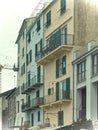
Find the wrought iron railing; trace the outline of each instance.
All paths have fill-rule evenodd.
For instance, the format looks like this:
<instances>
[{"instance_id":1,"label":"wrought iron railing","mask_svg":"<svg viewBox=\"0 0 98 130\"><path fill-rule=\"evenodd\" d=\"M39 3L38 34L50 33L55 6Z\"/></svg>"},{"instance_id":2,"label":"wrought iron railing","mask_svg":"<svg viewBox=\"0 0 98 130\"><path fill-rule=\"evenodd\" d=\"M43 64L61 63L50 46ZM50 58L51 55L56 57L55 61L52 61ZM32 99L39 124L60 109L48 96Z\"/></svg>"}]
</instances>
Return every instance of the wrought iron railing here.
<instances>
[{"instance_id":1,"label":"wrought iron railing","mask_svg":"<svg viewBox=\"0 0 98 130\"><path fill-rule=\"evenodd\" d=\"M54 39L49 38L47 41L49 42L46 44L47 45L43 47L41 51L38 51L36 57L35 56L36 60L36 61L40 59L41 58L42 58L46 55L53 51L57 48L61 46L66 45L66 47L70 45L73 45L73 35L71 34L62 34L57 37L52 38Z\"/></svg>"},{"instance_id":2,"label":"wrought iron railing","mask_svg":"<svg viewBox=\"0 0 98 130\"><path fill-rule=\"evenodd\" d=\"M38 106L43 104L43 97L37 97L33 99L28 101L29 102L27 102L23 104L22 103L21 109L22 107L22 111L27 111L32 109L38 107Z\"/></svg>"},{"instance_id":3,"label":"wrought iron railing","mask_svg":"<svg viewBox=\"0 0 98 130\"><path fill-rule=\"evenodd\" d=\"M21 87L21 93L24 93L29 90L35 89L37 87L41 87L39 86L43 84L43 75L39 76L39 77L35 75L33 78L32 78Z\"/></svg>"},{"instance_id":4,"label":"wrought iron railing","mask_svg":"<svg viewBox=\"0 0 98 130\"><path fill-rule=\"evenodd\" d=\"M66 100L71 100L72 98L71 99L72 95L72 91L59 91L61 92L57 93L56 92L52 94L45 96L44 97L44 104L46 104L53 103L59 101L64 100L68 101Z\"/></svg>"}]
</instances>

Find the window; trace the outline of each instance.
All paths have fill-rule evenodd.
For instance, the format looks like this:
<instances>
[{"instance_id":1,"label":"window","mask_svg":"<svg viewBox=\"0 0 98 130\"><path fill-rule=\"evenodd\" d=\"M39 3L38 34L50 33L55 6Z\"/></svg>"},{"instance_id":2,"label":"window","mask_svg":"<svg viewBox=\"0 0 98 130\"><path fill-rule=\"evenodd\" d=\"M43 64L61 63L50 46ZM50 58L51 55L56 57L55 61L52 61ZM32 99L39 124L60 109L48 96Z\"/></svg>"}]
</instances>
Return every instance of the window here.
<instances>
[{"instance_id":1,"label":"window","mask_svg":"<svg viewBox=\"0 0 98 130\"><path fill-rule=\"evenodd\" d=\"M22 59L24 56L24 48L22 48Z\"/></svg>"},{"instance_id":2,"label":"window","mask_svg":"<svg viewBox=\"0 0 98 130\"><path fill-rule=\"evenodd\" d=\"M61 6L60 13L61 15L65 12L66 8L66 0L61 0Z\"/></svg>"},{"instance_id":3,"label":"window","mask_svg":"<svg viewBox=\"0 0 98 130\"><path fill-rule=\"evenodd\" d=\"M49 11L46 15L46 27L49 27L51 24L51 11Z\"/></svg>"},{"instance_id":4,"label":"window","mask_svg":"<svg viewBox=\"0 0 98 130\"><path fill-rule=\"evenodd\" d=\"M26 56L26 61L27 65L32 62L32 50L30 50L28 54Z\"/></svg>"},{"instance_id":5,"label":"window","mask_svg":"<svg viewBox=\"0 0 98 130\"><path fill-rule=\"evenodd\" d=\"M60 82L57 82L56 85L56 101L62 99L70 99L70 78L66 78L66 79Z\"/></svg>"},{"instance_id":6,"label":"window","mask_svg":"<svg viewBox=\"0 0 98 130\"><path fill-rule=\"evenodd\" d=\"M53 88L49 88L48 91L48 95L50 95L54 94L54 88L52 87Z\"/></svg>"},{"instance_id":7,"label":"window","mask_svg":"<svg viewBox=\"0 0 98 130\"><path fill-rule=\"evenodd\" d=\"M92 56L92 73L93 75L98 74L98 54L96 54Z\"/></svg>"},{"instance_id":8,"label":"window","mask_svg":"<svg viewBox=\"0 0 98 130\"><path fill-rule=\"evenodd\" d=\"M27 40L30 44L31 38L31 32L29 32L27 36Z\"/></svg>"},{"instance_id":9,"label":"window","mask_svg":"<svg viewBox=\"0 0 98 130\"><path fill-rule=\"evenodd\" d=\"M40 91L38 89L36 92L36 97L40 97Z\"/></svg>"},{"instance_id":10,"label":"window","mask_svg":"<svg viewBox=\"0 0 98 130\"><path fill-rule=\"evenodd\" d=\"M32 62L32 50L30 50L29 55L29 61Z\"/></svg>"},{"instance_id":11,"label":"window","mask_svg":"<svg viewBox=\"0 0 98 130\"><path fill-rule=\"evenodd\" d=\"M40 26L40 20L38 20L37 23L37 33L39 31L41 27Z\"/></svg>"},{"instance_id":12,"label":"window","mask_svg":"<svg viewBox=\"0 0 98 130\"><path fill-rule=\"evenodd\" d=\"M30 86L30 84L31 80L30 82L31 77L30 70L28 73L28 79L27 82L28 80L27 84L29 88Z\"/></svg>"},{"instance_id":13,"label":"window","mask_svg":"<svg viewBox=\"0 0 98 130\"><path fill-rule=\"evenodd\" d=\"M24 75L25 73L25 62L21 67L21 75Z\"/></svg>"},{"instance_id":14,"label":"window","mask_svg":"<svg viewBox=\"0 0 98 130\"><path fill-rule=\"evenodd\" d=\"M83 61L77 65L77 76L78 82L84 81L86 78L86 61Z\"/></svg>"},{"instance_id":15,"label":"window","mask_svg":"<svg viewBox=\"0 0 98 130\"><path fill-rule=\"evenodd\" d=\"M34 126L34 114L32 112L31 117L31 126Z\"/></svg>"},{"instance_id":16,"label":"window","mask_svg":"<svg viewBox=\"0 0 98 130\"><path fill-rule=\"evenodd\" d=\"M19 101L17 101L17 114L19 111Z\"/></svg>"},{"instance_id":17,"label":"window","mask_svg":"<svg viewBox=\"0 0 98 130\"><path fill-rule=\"evenodd\" d=\"M37 82L40 83L41 77L41 66L38 66L37 69Z\"/></svg>"},{"instance_id":18,"label":"window","mask_svg":"<svg viewBox=\"0 0 98 130\"><path fill-rule=\"evenodd\" d=\"M66 56L63 56L61 59L57 59L56 62L56 78L57 78L65 74L66 74Z\"/></svg>"},{"instance_id":19,"label":"window","mask_svg":"<svg viewBox=\"0 0 98 130\"><path fill-rule=\"evenodd\" d=\"M38 121L40 121L40 111L38 111Z\"/></svg>"},{"instance_id":20,"label":"window","mask_svg":"<svg viewBox=\"0 0 98 130\"><path fill-rule=\"evenodd\" d=\"M41 54L42 50L42 38L35 46L35 57L36 57Z\"/></svg>"},{"instance_id":21,"label":"window","mask_svg":"<svg viewBox=\"0 0 98 130\"><path fill-rule=\"evenodd\" d=\"M63 124L63 119L64 121L63 117L64 119L63 111L59 111L58 114L58 126L64 125Z\"/></svg>"}]
</instances>

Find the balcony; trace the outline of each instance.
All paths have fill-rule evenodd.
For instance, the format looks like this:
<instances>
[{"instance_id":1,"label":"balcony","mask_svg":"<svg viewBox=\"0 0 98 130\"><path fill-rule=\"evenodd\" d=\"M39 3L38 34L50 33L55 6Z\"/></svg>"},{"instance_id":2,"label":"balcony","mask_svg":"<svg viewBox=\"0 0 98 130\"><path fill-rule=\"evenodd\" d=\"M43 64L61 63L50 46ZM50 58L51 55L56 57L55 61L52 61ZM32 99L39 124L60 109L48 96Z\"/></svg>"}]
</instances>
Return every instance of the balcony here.
<instances>
[{"instance_id":1,"label":"balcony","mask_svg":"<svg viewBox=\"0 0 98 130\"><path fill-rule=\"evenodd\" d=\"M71 96L72 96L72 92L71 91L69 92L65 91L61 91L61 92L58 93L60 94L54 93L50 95L45 96L44 99L43 105L40 107L48 107L52 105L56 105L62 103L70 103L72 99Z\"/></svg>"},{"instance_id":2,"label":"balcony","mask_svg":"<svg viewBox=\"0 0 98 130\"><path fill-rule=\"evenodd\" d=\"M33 78L26 83L24 89L22 86L22 94L26 94L36 89L36 87L41 87L39 86L43 85L43 76L40 76L39 78L36 76L33 77Z\"/></svg>"},{"instance_id":3,"label":"balcony","mask_svg":"<svg viewBox=\"0 0 98 130\"><path fill-rule=\"evenodd\" d=\"M38 97L36 98L35 98L27 102L21 106L22 112L33 110L39 107L39 105L42 105L43 103L43 97Z\"/></svg>"},{"instance_id":4,"label":"balcony","mask_svg":"<svg viewBox=\"0 0 98 130\"><path fill-rule=\"evenodd\" d=\"M65 34L60 34L59 36L48 39L48 43L45 47L44 46L40 52L37 52L36 60L38 64L42 64L42 65L52 60L53 59L55 58L53 57L57 57L61 54L65 52L68 52L72 50L73 46L73 35L71 34L63 35Z\"/></svg>"}]
</instances>

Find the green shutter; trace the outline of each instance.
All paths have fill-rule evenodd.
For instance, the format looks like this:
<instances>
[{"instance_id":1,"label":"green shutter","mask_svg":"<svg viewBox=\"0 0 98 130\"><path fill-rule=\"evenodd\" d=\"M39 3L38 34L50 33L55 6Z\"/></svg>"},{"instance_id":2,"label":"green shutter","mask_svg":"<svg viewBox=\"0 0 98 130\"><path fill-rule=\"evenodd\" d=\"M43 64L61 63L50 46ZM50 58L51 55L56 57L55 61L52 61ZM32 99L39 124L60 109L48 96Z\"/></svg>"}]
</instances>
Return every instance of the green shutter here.
<instances>
[{"instance_id":1,"label":"green shutter","mask_svg":"<svg viewBox=\"0 0 98 130\"><path fill-rule=\"evenodd\" d=\"M28 66L28 53L26 56L26 63Z\"/></svg>"},{"instance_id":2,"label":"green shutter","mask_svg":"<svg viewBox=\"0 0 98 130\"><path fill-rule=\"evenodd\" d=\"M42 38L40 41L40 51L42 54Z\"/></svg>"},{"instance_id":3,"label":"green shutter","mask_svg":"<svg viewBox=\"0 0 98 130\"><path fill-rule=\"evenodd\" d=\"M48 95L52 94L51 93L51 89L49 87L48 91Z\"/></svg>"},{"instance_id":4,"label":"green shutter","mask_svg":"<svg viewBox=\"0 0 98 130\"><path fill-rule=\"evenodd\" d=\"M64 125L63 124L64 121L62 120L64 120L63 117L64 119L63 112L64 111L59 111L58 114L58 126Z\"/></svg>"},{"instance_id":5,"label":"green shutter","mask_svg":"<svg viewBox=\"0 0 98 130\"><path fill-rule=\"evenodd\" d=\"M59 100L59 82L57 82L56 85L56 100Z\"/></svg>"},{"instance_id":6,"label":"green shutter","mask_svg":"<svg viewBox=\"0 0 98 130\"><path fill-rule=\"evenodd\" d=\"M47 14L46 19L47 17L47 25L46 23L47 27L51 24L51 12L50 10Z\"/></svg>"},{"instance_id":7,"label":"green shutter","mask_svg":"<svg viewBox=\"0 0 98 130\"><path fill-rule=\"evenodd\" d=\"M66 8L66 0L61 0L61 15L65 12Z\"/></svg>"},{"instance_id":8,"label":"green shutter","mask_svg":"<svg viewBox=\"0 0 98 130\"><path fill-rule=\"evenodd\" d=\"M26 87L30 87L30 70L28 73L28 86Z\"/></svg>"},{"instance_id":9,"label":"green shutter","mask_svg":"<svg viewBox=\"0 0 98 130\"><path fill-rule=\"evenodd\" d=\"M70 97L70 78L67 78L66 81L66 98L69 99Z\"/></svg>"},{"instance_id":10,"label":"green shutter","mask_svg":"<svg viewBox=\"0 0 98 130\"><path fill-rule=\"evenodd\" d=\"M66 74L66 56L63 56L62 61L62 73L63 75Z\"/></svg>"},{"instance_id":11,"label":"green shutter","mask_svg":"<svg viewBox=\"0 0 98 130\"><path fill-rule=\"evenodd\" d=\"M56 78L60 77L59 76L59 59L57 59L56 62Z\"/></svg>"},{"instance_id":12,"label":"green shutter","mask_svg":"<svg viewBox=\"0 0 98 130\"><path fill-rule=\"evenodd\" d=\"M35 44L35 58L37 55L37 44Z\"/></svg>"},{"instance_id":13,"label":"green shutter","mask_svg":"<svg viewBox=\"0 0 98 130\"><path fill-rule=\"evenodd\" d=\"M30 62L32 62L32 50L30 50Z\"/></svg>"},{"instance_id":14,"label":"green shutter","mask_svg":"<svg viewBox=\"0 0 98 130\"><path fill-rule=\"evenodd\" d=\"M36 93L36 97L40 97L40 92L39 89Z\"/></svg>"},{"instance_id":15,"label":"green shutter","mask_svg":"<svg viewBox=\"0 0 98 130\"><path fill-rule=\"evenodd\" d=\"M38 66L37 69L37 82L40 82L41 74L41 66Z\"/></svg>"}]
</instances>

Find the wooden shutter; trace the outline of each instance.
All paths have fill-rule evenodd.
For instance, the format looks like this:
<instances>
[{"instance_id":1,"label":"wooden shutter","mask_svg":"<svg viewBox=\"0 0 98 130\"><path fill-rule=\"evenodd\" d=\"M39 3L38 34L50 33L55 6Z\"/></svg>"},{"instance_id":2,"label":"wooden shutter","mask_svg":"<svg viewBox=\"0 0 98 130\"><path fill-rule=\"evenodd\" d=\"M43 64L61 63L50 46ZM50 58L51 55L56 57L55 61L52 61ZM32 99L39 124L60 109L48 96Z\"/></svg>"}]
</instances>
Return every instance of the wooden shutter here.
<instances>
[{"instance_id":1,"label":"wooden shutter","mask_svg":"<svg viewBox=\"0 0 98 130\"><path fill-rule=\"evenodd\" d=\"M70 78L67 78L66 81L66 99L69 99L70 97Z\"/></svg>"},{"instance_id":2,"label":"wooden shutter","mask_svg":"<svg viewBox=\"0 0 98 130\"><path fill-rule=\"evenodd\" d=\"M58 126L59 126L63 125L63 119L64 121L63 117L64 119L63 112L64 111L59 111L58 114Z\"/></svg>"},{"instance_id":3,"label":"wooden shutter","mask_svg":"<svg viewBox=\"0 0 98 130\"><path fill-rule=\"evenodd\" d=\"M59 100L59 82L57 82L56 85L56 100Z\"/></svg>"},{"instance_id":4,"label":"wooden shutter","mask_svg":"<svg viewBox=\"0 0 98 130\"><path fill-rule=\"evenodd\" d=\"M26 63L28 66L28 53L26 56Z\"/></svg>"},{"instance_id":5,"label":"wooden shutter","mask_svg":"<svg viewBox=\"0 0 98 130\"><path fill-rule=\"evenodd\" d=\"M62 73L63 75L66 74L66 56L63 56L62 61Z\"/></svg>"},{"instance_id":6,"label":"wooden shutter","mask_svg":"<svg viewBox=\"0 0 98 130\"><path fill-rule=\"evenodd\" d=\"M66 8L66 0L61 0L61 15L65 12Z\"/></svg>"},{"instance_id":7,"label":"wooden shutter","mask_svg":"<svg viewBox=\"0 0 98 130\"><path fill-rule=\"evenodd\" d=\"M41 66L38 66L37 69L37 82L40 82L41 74Z\"/></svg>"},{"instance_id":8,"label":"wooden shutter","mask_svg":"<svg viewBox=\"0 0 98 130\"><path fill-rule=\"evenodd\" d=\"M35 44L35 58L37 55L37 44Z\"/></svg>"},{"instance_id":9,"label":"wooden shutter","mask_svg":"<svg viewBox=\"0 0 98 130\"><path fill-rule=\"evenodd\" d=\"M51 89L49 87L48 91L48 95L52 94L51 93Z\"/></svg>"},{"instance_id":10,"label":"wooden shutter","mask_svg":"<svg viewBox=\"0 0 98 130\"><path fill-rule=\"evenodd\" d=\"M32 62L32 50L30 50L30 62Z\"/></svg>"},{"instance_id":11,"label":"wooden shutter","mask_svg":"<svg viewBox=\"0 0 98 130\"><path fill-rule=\"evenodd\" d=\"M55 34L55 40L56 38L55 43L56 48L57 47L61 45L61 29L59 29Z\"/></svg>"},{"instance_id":12,"label":"wooden shutter","mask_svg":"<svg viewBox=\"0 0 98 130\"><path fill-rule=\"evenodd\" d=\"M59 76L59 59L57 59L56 62L56 78L60 77Z\"/></svg>"},{"instance_id":13,"label":"wooden shutter","mask_svg":"<svg viewBox=\"0 0 98 130\"><path fill-rule=\"evenodd\" d=\"M42 38L40 41L40 51L42 54Z\"/></svg>"},{"instance_id":14,"label":"wooden shutter","mask_svg":"<svg viewBox=\"0 0 98 130\"><path fill-rule=\"evenodd\" d=\"M50 10L47 14L46 19L47 17L47 28L51 23L51 12Z\"/></svg>"}]
</instances>

